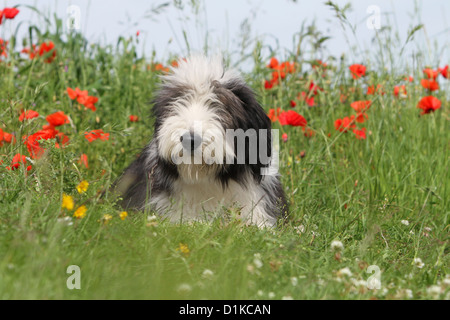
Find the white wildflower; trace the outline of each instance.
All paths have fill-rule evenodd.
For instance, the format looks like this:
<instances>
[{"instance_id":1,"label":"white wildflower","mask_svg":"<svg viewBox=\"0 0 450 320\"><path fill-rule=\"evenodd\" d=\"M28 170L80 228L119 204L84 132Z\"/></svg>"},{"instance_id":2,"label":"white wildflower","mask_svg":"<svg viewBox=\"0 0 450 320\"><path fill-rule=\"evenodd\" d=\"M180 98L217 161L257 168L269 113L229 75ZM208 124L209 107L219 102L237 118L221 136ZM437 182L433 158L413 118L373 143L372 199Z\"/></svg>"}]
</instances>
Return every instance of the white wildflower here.
<instances>
[{"instance_id":1,"label":"white wildflower","mask_svg":"<svg viewBox=\"0 0 450 320\"><path fill-rule=\"evenodd\" d=\"M441 287L437 285L433 285L427 288L427 293L431 296L436 299L440 296L441 292Z\"/></svg>"},{"instance_id":2,"label":"white wildflower","mask_svg":"<svg viewBox=\"0 0 450 320\"><path fill-rule=\"evenodd\" d=\"M410 224L408 220L401 220L401 223L407 226L409 226L409 224Z\"/></svg>"},{"instance_id":3,"label":"white wildflower","mask_svg":"<svg viewBox=\"0 0 450 320\"><path fill-rule=\"evenodd\" d=\"M396 292L395 297L398 299L413 299L413 294L411 289L401 289Z\"/></svg>"},{"instance_id":4,"label":"white wildflower","mask_svg":"<svg viewBox=\"0 0 450 320\"><path fill-rule=\"evenodd\" d=\"M367 287L367 282L364 280L359 280L352 278L351 281L355 287Z\"/></svg>"},{"instance_id":5,"label":"white wildflower","mask_svg":"<svg viewBox=\"0 0 450 320\"><path fill-rule=\"evenodd\" d=\"M350 277L353 275L349 268L347 267L340 269L337 273L338 276L341 277L345 276Z\"/></svg>"},{"instance_id":6,"label":"white wildflower","mask_svg":"<svg viewBox=\"0 0 450 320\"><path fill-rule=\"evenodd\" d=\"M214 275L214 272L213 271L209 269L205 269L202 274L202 278L205 279L212 279Z\"/></svg>"},{"instance_id":7,"label":"white wildflower","mask_svg":"<svg viewBox=\"0 0 450 320\"><path fill-rule=\"evenodd\" d=\"M62 224L65 225L69 226L73 225L73 222L72 217L66 216L67 217L59 218L58 217L57 222Z\"/></svg>"},{"instance_id":8,"label":"white wildflower","mask_svg":"<svg viewBox=\"0 0 450 320\"><path fill-rule=\"evenodd\" d=\"M319 286L324 286L325 285L325 281L321 278L318 278L317 281L316 281Z\"/></svg>"},{"instance_id":9,"label":"white wildflower","mask_svg":"<svg viewBox=\"0 0 450 320\"><path fill-rule=\"evenodd\" d=\"M176 288L178 289L176 289L179 294L183 294L184 295L188 294L192 291L192 287L188 284L185 283L181 284Z\"/></svg>"},{"instance_id":10,"label":"white wildflower","mask_svg":"<svg viewBox=\"0 0 450 320\"><path fill-rule=\"evenodd\" d=\"M291 277L291 280L290 278L292 286L297 286L298 282L298 278L296 277Z\"/></svg>"},{"instance_id":11,"label":"white wildflower","mask_svg":"<svg viewBox=\"0 0 450 320\"><path fill-rule=\"evenodd\" d=\"M256 268L260 269L263 265L262 261L261 260L261 255L259 253L255 253L257 254L254 254L254 258L253 262Z\"/></svg>"},{"instance_id":12,"label":"white wildflower","mask_svg":"<svg viewBox=\"0 0 450 320\"><path fill-rule=\"evenodd\" d=\"M450 277L446 276L446 278L442 280L442 285L446 286L450 286Z\"/></svg>"},{"instance_id":13,"label":"white wildflower","mask_svg":"<svg viewBox=\"0 0 450 320\"><path fill-rule=\"evenodd\" d=\"M334 251L341 251L345 248L344 247L342 242L338 240L335 240L331 242L331 250Z\"/></svg>"},{"instance_id":14,"label":"white wildflower","mask_svg":"<svg viewBox=\"0 0 450 320\"><path fill-rule=\"evenodd\" d=\"M411 289L405 289L405 294L406 298L411 299L413 298L413 293Z\"/></svg>"},{"instance_id":15,"label":"white wildflower","mask_svg":"<svg viewBox=\"0 0 450 320\"><path fill-rule=\"evenodd\" d=\"M305 227L304 225L300 225L295 227L294 228L298 234L304 233L305 231Z\"/></svg>"},{"instance_id":16,"label":"white wildflower","mask_svg":"<svg viewBox=\"0 0 450 320\"><path fill-rule=\"evenodd\" d=\"M422 262L421 258L414 258L414 265L419 268L423 268L425 264Z\"/></svg>"}]
</instances>

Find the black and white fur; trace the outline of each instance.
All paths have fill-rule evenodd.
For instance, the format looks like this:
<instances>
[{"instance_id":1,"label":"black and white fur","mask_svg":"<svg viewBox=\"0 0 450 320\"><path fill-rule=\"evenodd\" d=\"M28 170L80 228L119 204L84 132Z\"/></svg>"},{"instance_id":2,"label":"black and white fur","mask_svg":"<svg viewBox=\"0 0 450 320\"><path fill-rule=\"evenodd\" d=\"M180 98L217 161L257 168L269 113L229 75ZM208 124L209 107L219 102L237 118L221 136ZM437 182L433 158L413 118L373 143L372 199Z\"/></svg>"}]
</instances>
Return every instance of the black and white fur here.
<instances>
[{"instance_id":1,"label":"black and white fur","mask_svg":"<svg viewBox=\"0 0 450 320\"><path fill-rule=\"evenodd\" d=\"M224 70L221 57L209 58L200 55L179 61L178 66L171 69L170 73L161 77L162 82L153 104L153 114L155 118L155 125L153 138L136 160L128 167L116 184L115 189L122 195L122 207L141 210L149 208L175 222L181 221L206 220L234 209L245 222L262 227L273 227L278 219L287 217L287 205L283 189L278 175L261 175L261 169L269 167L258 160L255 164L246 163L242 164L226 161L222 164L183 164L175 165L171 159L171 155L176 148L182 148L178 134L191 130L194 123L201 123L203 132L219 132L224 135L226 129L267 129L269 134L266 140L268 151L272 152L271 122L257 101L253 92L246 84L238 72L231 70ZM226 144L223 148L223 158L235 159L235 151ZM199 149L202 153L208 145L214 145L214 139L209 139L206 134L201 142L203 147Z\"/></svg>"}]
</instances>

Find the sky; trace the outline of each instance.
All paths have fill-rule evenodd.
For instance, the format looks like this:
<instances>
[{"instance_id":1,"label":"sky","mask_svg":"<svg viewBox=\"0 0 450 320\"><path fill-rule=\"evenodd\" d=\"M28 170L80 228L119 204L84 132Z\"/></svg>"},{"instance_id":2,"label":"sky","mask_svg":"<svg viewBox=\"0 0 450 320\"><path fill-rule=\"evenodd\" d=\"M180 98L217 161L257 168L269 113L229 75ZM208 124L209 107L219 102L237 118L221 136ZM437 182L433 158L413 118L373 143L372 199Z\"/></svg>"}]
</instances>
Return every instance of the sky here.
<instances>
[{"instance_id":1,"label":"sky","mask_svg":"<svg viewBox=\"0 0 450 320\"><path fill-rule=\"evenodd\" d=\"M77 21L73 26L78 27L89 41L115 45L119 36L134 37L139 30L139 51L149 57L154 49L158 58L163 59L170 54L185 56L188 52L188 46L192 53L202 51L205 43L215 52L225 51L234 53L238 57L244 42L250 45L246 49L251 53L254 45L253 39L260 39L269 53L271 49L281 56L295 49L294 42L303 24L309 25L314 22L317 28L323 35L331 38L325 42L327 49L321 53L324 57L332 55L338 57L345 54L356 60L363 58L357 54L365 50L375 50L371 41L384 27L391 27L399 36L398 40L403 44L411 27L421 24L425 26L414 36L414 42L408 44L404 54L411 54L415 48L423 48L428 56L424 58L431 63L449 63L450 31L450 0L382 0L332 1L342 8L347 3L351 3L352 10L347 13L347 18L351 25L356 26L356 32L353 34L349 26L344 27L335 16L335 12L322 0L318 1L290 0L197 0L198 7L194 8L191 0L127 0L2 0L4 6L20 5L21 12L14 23L25 22L21 26L21 30L25 35L27 31L26 23L40 24L42 20L25 5L31 5L46 13L55 13L66 22L69 18L68 10L75 8L74 15ZM183 9L176 8L175 3L182 3ZM437 43L441 50L433 49ZM167 2L169 6L159 6Z\"/></svg>"}]
</instances>

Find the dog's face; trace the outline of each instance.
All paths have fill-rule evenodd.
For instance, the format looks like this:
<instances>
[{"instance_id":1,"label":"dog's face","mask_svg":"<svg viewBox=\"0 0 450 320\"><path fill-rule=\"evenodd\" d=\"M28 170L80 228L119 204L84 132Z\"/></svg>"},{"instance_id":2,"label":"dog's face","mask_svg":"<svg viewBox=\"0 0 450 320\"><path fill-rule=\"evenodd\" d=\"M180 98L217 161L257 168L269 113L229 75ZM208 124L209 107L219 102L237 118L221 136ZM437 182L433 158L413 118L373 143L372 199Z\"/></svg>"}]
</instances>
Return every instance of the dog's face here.
<instances>
[{"instance_id":1,"label":"dog's face","mask_svg":"<svg viewBox=\"0 0 450 320\"><path fill-rule=\"evenodd\" d=\"M252 91L235 71L224 71L220 58L208 59L193 56L187 61L181 60L171 73L162 77L162 85L154 102L155 128L154 138L157 144L159 157L168 163L176 166L179 176L187 183L209 178L225 180L238 176L247 169L259 180L260 169L268 166L268 161L264 161L264 156L270 157L271 149L271 124L263 109L257 102Z\"/></svg>"}]
</instances>

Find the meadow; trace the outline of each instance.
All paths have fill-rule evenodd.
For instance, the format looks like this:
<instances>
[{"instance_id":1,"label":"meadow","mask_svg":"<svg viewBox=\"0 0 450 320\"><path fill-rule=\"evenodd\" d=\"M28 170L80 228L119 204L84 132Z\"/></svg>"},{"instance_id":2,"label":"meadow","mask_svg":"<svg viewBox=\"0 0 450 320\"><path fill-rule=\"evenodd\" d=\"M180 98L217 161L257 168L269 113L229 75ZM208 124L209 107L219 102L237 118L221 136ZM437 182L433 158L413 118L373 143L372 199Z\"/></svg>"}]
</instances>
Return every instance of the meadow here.
<instances>
[{"instance_id":1,"label":"meadow","mask_svg":"<svg viewBox=\"0 0 450 320\"><path fill-rule=\"evenodd\" d=\"M347 58L321 57L316 51L305 54L300 50L306 41L313 42L318 50L326 39L313 32L303 34L289 54L272 52L268 55L263 43L256 42L246 59L252 67L244 75L280 134L280 172L290 206L290 218L273 229L262 229L244 224L232 215L206 223L178 224L170 223L150 212L124 212L109 194L102 195L152 137L151 101L159 82L159 76L176 67L177 55L156 59L156 54L140 55L135 51L139 34L118 39L117 45L102 45L88 42L79 32L63 32L63 20L50 16L45 27L30 26L28 38L18 40L16 31L6 28L11 19L20 19L20 11L2 10L2 37L0 41L0 299L365 299L450 299L449 247L449 96L448 61L435 61L432 66L419 59L410 65L386 63L395 55L393 51L380 53L363 61L351 61ZM80 278L74 279L70 266L78 266Z\"/></svg>"}]
</instances>

